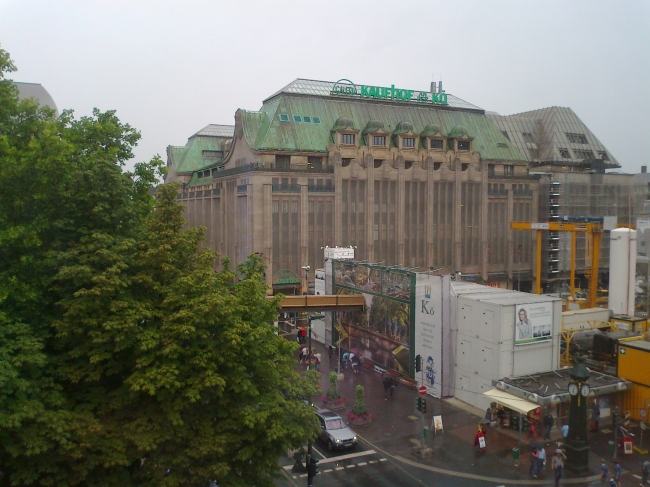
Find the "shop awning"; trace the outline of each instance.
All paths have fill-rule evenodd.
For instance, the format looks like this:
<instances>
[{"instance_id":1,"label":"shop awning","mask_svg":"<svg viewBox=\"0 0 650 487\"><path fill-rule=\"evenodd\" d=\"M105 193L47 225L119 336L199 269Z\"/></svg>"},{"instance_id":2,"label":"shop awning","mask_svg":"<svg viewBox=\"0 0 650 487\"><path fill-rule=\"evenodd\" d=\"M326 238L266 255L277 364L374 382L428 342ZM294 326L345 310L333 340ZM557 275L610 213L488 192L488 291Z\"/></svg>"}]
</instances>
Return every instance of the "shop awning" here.
<instances>
[{"instance_id":1,"label":"shop awning","mask_svg":"<svg viewBox=\"0 0 650 487\"><path fill-rule=\"evenodd\" d=\"M539 405L505 392L498 389L493 389L482 394L484 396L499 404L507 407L522 414L526 414L530 411L539 408Z\"/></svg>"}]
</instances>

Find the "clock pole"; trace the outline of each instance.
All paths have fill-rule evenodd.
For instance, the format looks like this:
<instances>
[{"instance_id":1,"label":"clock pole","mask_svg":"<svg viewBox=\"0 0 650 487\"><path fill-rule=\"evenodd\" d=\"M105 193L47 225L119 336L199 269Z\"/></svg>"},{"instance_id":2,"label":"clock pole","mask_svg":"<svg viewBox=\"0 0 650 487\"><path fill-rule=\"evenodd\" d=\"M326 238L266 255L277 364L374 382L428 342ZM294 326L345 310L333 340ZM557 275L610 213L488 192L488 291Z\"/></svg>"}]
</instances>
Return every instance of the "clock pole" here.
<instances>
[{"instance_id":1,"label":"clock pole","mask_svg":"<svg viewBox=\"0 0 650 487\"><path fill-rule=\"evenodd\" d=\"M576 473L580 474L584 474L589 471L588 460L590 450L587 437L587 397L590 391L588 383L590 372L584 364L584 357L580 355L576 357L576 363L569 373L571 380L568 387L571 398L569 417L569 432L564 446L567 458L566 463L567 468Z\"/></svg>"}]
</instances>

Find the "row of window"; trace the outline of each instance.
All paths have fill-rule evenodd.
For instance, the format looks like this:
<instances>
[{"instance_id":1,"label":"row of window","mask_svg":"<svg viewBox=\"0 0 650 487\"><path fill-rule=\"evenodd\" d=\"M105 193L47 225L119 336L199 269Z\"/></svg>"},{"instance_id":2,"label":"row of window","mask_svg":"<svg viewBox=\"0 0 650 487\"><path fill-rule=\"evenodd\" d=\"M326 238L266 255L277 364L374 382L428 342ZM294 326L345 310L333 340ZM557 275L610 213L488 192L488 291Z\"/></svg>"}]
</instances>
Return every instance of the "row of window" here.
<instances>
[{"instance_id":1,"label":"row of window","mask_svg":"<svg viewBox=\"0 0 650 487\"><path fill-rule=\"evenodd\" d=\"M356 134L342 133L339 136L339 143L342 145L355 145L356 139ZM406 149L413 149L416 145L416 137L401 137L401 148ZM429 149L438 150L443 150L444 146L444 140L440 139L428 139L428 145ZM387 137L385 136L378 136L374 135L371 140L373 147L386 147ZM461 141L457 141L457 146L459 151L470 151L470 141Z\"/></svg>"},{"instance_id":2,"label":"row of window","mask_svg":"<svg viewBox=\"0 0 650 487\"><path fill-rule=\"evenodd\" d=\"M586 138L585 134L575 133L565 133L566 136L569 143L586 144L588 144L587 138Z\"/></svg>"},{"instance_id":3,"label":"row of window","mask_svg":"<svg viewBox=\"0 0 650 487\"><path fill-rule=\"evenodd\" d=\"M280 200L274 200L272 203L272 211L274 214L283 213L291 213L298 214L298 201ZM333 202L329 201L308 201L308 213L333 213Z\"/></svg>"},{"instance_id":4,"label":"row of window","mask_svg":"<svg viewBox=\"0 0 650 487\"><path fill-rule=\"evenodd\" d=\"M569 143L584 144L588 144L588 142L585 134L575 133L564 133ZM522 132L521 134L525 143L537 143L532 133ZM510 142L510 138L506 130L501 132Z\"/></svg>"},{"instance_id":5,"label":"row of window","mask_svg":"<svg viewBox=\"0 0 650 487\"><path fill-rule=\"evenodd\" d=\"M572 149L575 159L595 159L593 151L589 150L581 149ZM572 159L569 149L565 148L559 148L560 157L564 159ZM599 158L605 161L609 161L608 154L604 151L598 151L598 158Z\"/></svg>"},{"instance_id":6,"label":"row of window","mask_svg":"<svg viewBox=\"0 0 650 487\"><path fill-rule=\"evenodd\" d=\"M293 119L294 123L318 124L322 123L320 117L314 116L309 116L293 115ZM290 117L286 114L279 114L279 120L282 122L290 122Z\"/></svg>"}]
</instances>

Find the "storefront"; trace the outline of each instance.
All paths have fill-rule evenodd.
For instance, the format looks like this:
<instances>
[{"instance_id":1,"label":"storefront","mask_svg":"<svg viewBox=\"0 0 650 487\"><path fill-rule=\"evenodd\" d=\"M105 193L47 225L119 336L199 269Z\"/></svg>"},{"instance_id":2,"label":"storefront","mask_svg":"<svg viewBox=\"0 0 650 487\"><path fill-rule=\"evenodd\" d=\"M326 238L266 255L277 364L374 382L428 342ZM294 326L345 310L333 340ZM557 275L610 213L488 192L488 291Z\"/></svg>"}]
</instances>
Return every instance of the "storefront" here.
<instances>
[{"instance_id":1,"label":"storefront","mask_svg":"<svg viewBox=\"0 0 650 487\"><path fill-rule=\"evenodd\" d=\"M489 399L492 394L494 402L521 414L526 414L522 426L523 431L530 429L530 425L534 425L539 435L542 430L542 418L550 413L553 417L553 431L561 430L562 426L568 424L570 397L568 386L570 380L568 367L548 372L510 378L505 378L494 382L495 389L483 395ZM598 372L592 371L589 380L590 391L588 419L590 423L595 416L603 423L609 423L613 407L621 404L623 392L631 388L631 383L627 380ZM503 400L499 402L497 397L514 398L525 403L525 407L520 403L509 404ZM520 406L513 409L512 404ZM503 428L512 426L502 424Z\"/></svg>"}]
</instances>

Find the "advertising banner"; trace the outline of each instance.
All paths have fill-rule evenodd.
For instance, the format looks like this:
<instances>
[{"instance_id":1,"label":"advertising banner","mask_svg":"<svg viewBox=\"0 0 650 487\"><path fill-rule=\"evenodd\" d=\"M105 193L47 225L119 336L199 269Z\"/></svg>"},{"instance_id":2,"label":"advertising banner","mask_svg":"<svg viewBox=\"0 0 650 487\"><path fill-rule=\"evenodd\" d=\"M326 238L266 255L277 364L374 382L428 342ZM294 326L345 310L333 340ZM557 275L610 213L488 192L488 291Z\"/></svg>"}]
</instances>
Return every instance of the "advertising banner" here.
<instances>
[{"instance_id":1,"label":"advertising banner","mask_svg":"<svg viewBox=\"0 0 650 487\"><path fill-rule=\"evenodd\" d=\"M325 269L315 269L315 281L314 285L315 295L326 295L325 276Z\"/></svg>"},{"instance_id":2,"label":"advertising banner","mask_svg":"<svg viewBox=\"0 0 650 487\"><path fill-rule=\"evenodd\" d=\"M520 304L515 306L515 345L521 345L539 342L551 339L553 320L553 302L546 302L544 303Z\"/></svg>"},{"instance_id":3,"label":"advertising banner","mask_svg":"<svg viewBox=\"0 0 650 487\"><path fill-rule=\"evenodd\" d=\"M422 359L422 372L414 374L418 385L425 385L428 389L427 393L435 397L441 397L442 334L443 277L418 273L416 277L414 320L415 326L415 356L420 355Z\"/></svg>"}]
</instances>

